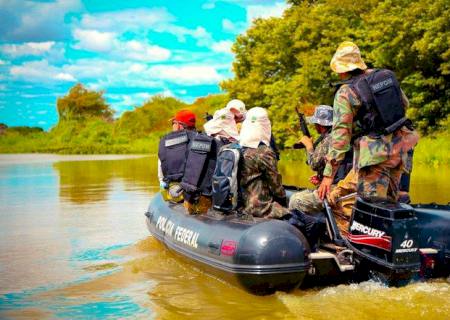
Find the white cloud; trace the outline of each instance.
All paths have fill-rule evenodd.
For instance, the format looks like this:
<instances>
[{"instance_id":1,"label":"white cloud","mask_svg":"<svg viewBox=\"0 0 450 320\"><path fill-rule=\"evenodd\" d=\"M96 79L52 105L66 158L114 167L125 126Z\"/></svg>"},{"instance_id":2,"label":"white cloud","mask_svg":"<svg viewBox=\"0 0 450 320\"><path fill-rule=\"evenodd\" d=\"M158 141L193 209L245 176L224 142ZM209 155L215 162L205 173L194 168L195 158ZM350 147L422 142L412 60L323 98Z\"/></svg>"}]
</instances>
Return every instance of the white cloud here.
<instances>
[{"instance_id":1,"label":"white cloud","mask_svg":"<svg viewBox=\"0 0 450 320\"><path fill-rule=\"evenodd\" d=\"M68 82L75 81L77 79L70 74L63 72L60 68L53 66L49 65L47 60L41 60L39 61L34 61L26 62L21 65L10 67L10 75L14 78L29 82L45 82L70 81Z\"/></svg>"},{"instance_id":2,"label":"white cloud","mask_svg":"<svg viewBox=\"0 0 450 320\"><path fill-rule=\"evenodd\" d=\"M159 46L146 43L139 42L135 40L131 40L117 45L116 51L115 55L124 58L135 60L151 62L168 60L172 53L168 50Z\"/></svg>"},{"instance_id":3,"label":"white cloud","mask_svg":"<svg viewBox=\"0 0 450 320\"><path fill-rule=\"evenodd\" d=\"M102 32L95 30L91 30L75 29L73 32L73 36L78 43L75 46L76 49L79 49L96 52L109 52L114 45L116 35L115 33L107 32Z\"/></svg>"},{"instance_id":4,"label":"white cloud","mask_svg":"<svg viewBox=\"0 0 450 320\"><path fill-rule=\"evenodd\" d=\"M93 14L84 14L80 22L80 27L86 29L92 29L121 33L125 31L146 29L144 30L151 30L152 28L175 20L175 17L170 14L165 8L155 8L151 9L133 9Z\"/></svg>"},{"instance_id":5,"label":"white cloud","mask_svg":"<svg viewBox=\"0 0 450 320\"><path fill-rule=\"evenodd\" d=\"M2 12L2 21L0 24L0 39L4 40L17 42L22 41L38 41L61 40L65 38L68 34L68 26L65 22L65 18L68 13L75 13L80 11L83 7L81 0L35 1L11 0L2 0L0 3L0 12Z\"/></svg>"},{"instance_id":6,"label":"white cloud","mask_svg":"<svg viewBox=\"0 0 450 320\"><path fill-rule=\"evenodd\" d=\"M215 8L215 3L213 2L206 2L208 3L204 3L201 8L205 10L210 10Z\"/></svg>"},{"instance_id":7,"label":"white cloud","mask_svg":"<svg viewBox=\"0 0 450 320\"><path fill-rule=\"evenodd\" d=\"M146 101L152 96L150 93L146 92L138 92L140 93L126 94L104 94L107 98L112 100L116 106L124 106L130 107L131 106L137 106L141 105ZM118 108L121 109L120 107Z\"/></svg>"},{"instance_id":8,"label":"white cloud","mask_svg":"<svg viewBox=\"0 0 450 320\"><path fill-rule=\"evenodd\" d=\"M244 22L234 22L228 19L223 19L222 22L222 27L223 31L228 33L237 34L244 32L247 28L248 27L248 23L246 21Z\"/></svg>"},{"instance_id":9,"label":"white cloud","mask_svg":"<svg viewBox=\"0 0 450 320\"><path fill-rule=\"evenodd\" d=\"M55 44L52 40L47 42L31 42L20 44L5 44L0 46L0 51L9 56L15 57L26 56L38 56L50 51Z\"/></svg>"},{"instance_id":10,"label":"white cloud","mask_svg":"<svg viewBox=\"0 0 450 320\"><path fill-rule=\"evenodd\" d=\"M288 6L286 3L282 2L276 2L275 4L267 5L249 5L247 8L247 21L250 22L257 18L280 17L281 17L284 11Z\"/></svg>"},{"instance_id":11,"label":"white cloud","mask_svg":"<svg viewBox=\"0 0 450 320\"><path fill-rule=\"evenodd\" d=\"M207 32L203 27L198 27L189 34L197 40L197 45L200 46L209 46L212 42L213 41L211 33Z\"/></svg>"},{"instance_id":12,"label":"white cloud","mask_svg":"<svg viewBox=\"0 0 450 320\"><path fill-rule=\"evenodd\" d=\"M71 74L67 73L58 73L55 77L55 79L60 80L73 82L77 81L76 78L74 78Z\"/></svg>"},{"instance_id":13,"label":"white cloud","mask_svg":"<svg viewBox=\"0 0 450 320\"><path fill-rule=\"evenodd\" d=\"M213 43L212 48L213 51L216 52L222 53L226 53L230 54L231 52L231 48L233 44L233 42L228 40L224 41L221 41Z\"/></svg>"},{"instance_id":14,"label":"white cloud","mask_svg":"<svg viewBox=\"0 0 450 320\"><path fill-rule=\"evenodd\" d=\"M211 34L204 28L200 26L194 29L191 29L174 24L175 17L168 12L166 8L155 8L151 9L134 9L83 15L78 24L77 29L95 30L102 33L112 33L120 35L130 30L135 33L146 34L148 30L161 33L169 33L175 35L179 42L185 42L187 36L196 39L198 46L209 46L213 42Z\"/></svg>"},{"instance_id":15,"label":"white cloud","mask_svg":"<svg viewBox=\"0 0 450 320\"><path fill-rule=\"evenodd\" d=\"M115 33L107 32L102 32L95 30L74 29L74 38L79 42L73 47L77 49L107 54L108 55L119 60L125 59L149 62L153 62L164 61L170 58L171 54L170 50L164 48L159 46L150 44L146 42L141 42L136 40L124 41L118 40Z\"/></svg>"},{"instance_id":16,"label":"white cloud","mask_svg":"<svg viewBox=\"0 0 450 320\"><path fill-rule=\"evenodd\" d=\"M190 85L213 84L217 83L222 80L222 77L217 71L214 67L204 65L192 66L168 66L160 65L148 68L148 73L150 77L167 81L177 84L190 86Z\"/></svg>"}]
</instances>

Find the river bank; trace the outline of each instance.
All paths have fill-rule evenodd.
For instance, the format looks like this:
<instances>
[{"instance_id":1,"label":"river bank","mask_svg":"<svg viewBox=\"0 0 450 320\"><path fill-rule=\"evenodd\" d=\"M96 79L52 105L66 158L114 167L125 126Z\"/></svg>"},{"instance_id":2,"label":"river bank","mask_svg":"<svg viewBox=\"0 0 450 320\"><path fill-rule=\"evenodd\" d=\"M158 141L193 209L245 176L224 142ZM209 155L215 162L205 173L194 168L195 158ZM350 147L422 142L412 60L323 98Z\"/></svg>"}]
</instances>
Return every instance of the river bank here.
<instances>
[{"instance_id":1,"label":"river bank","mask_svg":"<svg viewBox=\"0 0 450 320\"><path fill-rule=\"evenodd\" d=\"M40 153L86 155L91 154L141 154L145 155L157 153L158 143L160 138L164 133L156 132L144 138L134 139L124 139L126 138L110 139L107 141L78 138L67 141L55 138L51 133L40 132L26 135L16 134L9 134L0 136L0 153L6 154L23 153ZM430 165L436 167L444 165L450 165L450 131L444 131L432 135L421 137L418 145L415 149L414 158L414 163ZM305 154L303 150L283 150L280 157L284 160L297 160L301 161L305 159Z\"/></svg>"}]
</instances>

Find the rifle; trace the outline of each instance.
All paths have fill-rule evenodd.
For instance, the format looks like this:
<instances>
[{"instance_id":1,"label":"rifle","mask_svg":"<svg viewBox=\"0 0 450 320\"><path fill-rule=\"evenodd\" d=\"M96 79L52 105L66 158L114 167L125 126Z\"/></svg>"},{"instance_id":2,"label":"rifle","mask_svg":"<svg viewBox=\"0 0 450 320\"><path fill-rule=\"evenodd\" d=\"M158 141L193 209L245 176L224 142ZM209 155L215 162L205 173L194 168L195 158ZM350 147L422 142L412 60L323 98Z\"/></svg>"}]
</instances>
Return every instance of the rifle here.
<instances>
[{"instance_id":1,"label":"rifle","mask_svg":"<svg viewBox=\"0 0 450 320\"><path fill-rule=\"evenodd\" d=\"M300 127L301 130L304 136L311 137L311 135L307 126L307 124L303 113L299 112L299 111L296 106L295 109L298 116ZM306 147L300 142L296 143L293 146L294 149L301 149Z\"/></svg>"}]
</instances>

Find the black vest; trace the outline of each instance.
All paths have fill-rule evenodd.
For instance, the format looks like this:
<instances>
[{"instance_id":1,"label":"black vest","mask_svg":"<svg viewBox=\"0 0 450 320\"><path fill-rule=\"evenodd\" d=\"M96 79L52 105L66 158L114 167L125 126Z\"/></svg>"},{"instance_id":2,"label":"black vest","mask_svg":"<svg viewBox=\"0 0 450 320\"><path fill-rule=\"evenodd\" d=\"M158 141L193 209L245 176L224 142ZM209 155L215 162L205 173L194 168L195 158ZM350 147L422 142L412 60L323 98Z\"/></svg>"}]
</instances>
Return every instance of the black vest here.
<instances>
[{"instance_id":1,"label":"black vest","mask_svg":"<svg viewBox=\"0 0 450 320\"><path fill-rule=\"evenodd\" d=\"M185 199L189 201L193 200L200 195L212 196L212 178L216 164L217 155L221 147L228 142L227 140L214 138L201 133L199 133L194 137L190 146L187 158L185 174L182 180L181 184L185 192Z\"/></svg>"},{"instance_id":2,"label":"black vest","mask_svg":"<svg viewBox=\"0 0 450 320\"><path fill-rule=\"evenodd\" d=\"M362 130L362 135L374 134L383 135L391 133L404 125L408 120L405 115L405 108L400 87L395 75L392 71L385 69L376 69L369 73L365 73L352 77L350 80L342 82L348 84L359 97L362 103L362 107L358 112L355 119Z\"/></svg>"},{"instance_id":3,"label":"black vest","mask_svg":"<svg viewBox=\"0 0 450 320\"><path fill-rule=\"evenodd\" d=\"M180 182L185 174L186 159L187 159L189 149L189 145L195 132L187 130L183 130L181 131L172 132L161 138L159 145L158 156L161 162L161 167L164 178L164 182L168 183L173 182Z\"/></svg>"}]
</instances>

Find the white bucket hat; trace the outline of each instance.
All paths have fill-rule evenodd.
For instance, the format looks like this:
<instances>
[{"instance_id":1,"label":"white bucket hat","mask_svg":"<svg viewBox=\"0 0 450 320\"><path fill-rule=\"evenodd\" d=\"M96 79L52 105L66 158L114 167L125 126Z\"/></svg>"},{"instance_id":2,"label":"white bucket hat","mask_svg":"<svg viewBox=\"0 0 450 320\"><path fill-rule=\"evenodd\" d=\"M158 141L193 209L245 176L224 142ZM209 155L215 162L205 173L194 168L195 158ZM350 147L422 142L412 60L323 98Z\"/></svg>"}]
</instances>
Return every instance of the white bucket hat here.
<instances>
[{"instance_id":1,"label":"white bucket hat","mask_svg":"<svg viewBox=\"0 0 450 320\"><path fill-rule=\"evenodd\" d=\"M220 135L226 138L232 138L235 140L239 140L239 135L233 113L226 109L220 109L214 113L213 118L204 124L205 133L210 136L215 135Z\"/></svg>"},{"instance_id":2,"label":"white bucket hat","mask_svg":"<svg viewBox=\"0 0 450 320\"><path fill-rule=\"evenodd\" d=\"M268 115L267 110L263 108L259 107L254 107L247 112L246 118L242 124L239 143L242 147L257 148L261 142L270 147L271 129L271 124Z\"/></svg>"}]
</instances>

